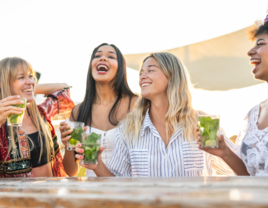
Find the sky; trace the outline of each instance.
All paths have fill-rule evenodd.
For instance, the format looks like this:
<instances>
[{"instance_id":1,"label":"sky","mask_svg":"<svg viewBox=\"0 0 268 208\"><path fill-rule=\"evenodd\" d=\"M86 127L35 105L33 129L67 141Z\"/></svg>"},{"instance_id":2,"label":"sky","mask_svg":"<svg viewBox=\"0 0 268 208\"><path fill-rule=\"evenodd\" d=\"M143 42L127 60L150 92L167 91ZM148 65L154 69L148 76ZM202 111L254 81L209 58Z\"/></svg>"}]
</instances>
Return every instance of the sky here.
<instances>
[{"instance_id":1,"label":"sky","mask_svg":"<svg viewBox=\"0 0 268 208\"><path fill-rule=\"evenodd\" d=\"M72 86L72 96L75 102L79 102L84 98L87 71L91 53L95 47L104 42L115 44L125 54L130 54L166 50L206 40L227 34L244 28L253 24L255 20L264 19L268 5L267 0L257 0L253 1L245 0L182 0L137 0L133 1L125 0L80 1L60 0L55 1L47 0L0 0L0 59L10 56L19 56L30 62L35 70L41 72L41 83L65 82ZM220 92L213 92L193 89L193 103L195 108L212 113L219 113L221 117L221 124L229 136L237 133L242 119L251 107L267 97L266 84L262 84L246 88ZM138 72L128 68L128 81L131 88L134 92L139 92L138 79Z\"/></svg>"}]
</instances>

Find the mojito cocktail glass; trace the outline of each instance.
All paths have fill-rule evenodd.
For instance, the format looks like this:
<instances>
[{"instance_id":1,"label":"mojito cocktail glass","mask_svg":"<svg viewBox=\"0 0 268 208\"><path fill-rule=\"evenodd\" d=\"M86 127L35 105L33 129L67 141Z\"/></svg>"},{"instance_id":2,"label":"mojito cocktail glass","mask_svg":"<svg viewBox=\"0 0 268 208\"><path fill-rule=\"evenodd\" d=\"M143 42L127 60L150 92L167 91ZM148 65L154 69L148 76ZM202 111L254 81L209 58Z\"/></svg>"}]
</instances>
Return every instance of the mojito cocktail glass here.
<instances>
[{"instance_id":1,"label":"mojito cocktail glass","mask_svg":"<svg viewBox=\"0 0 268 208\"><path fill-rule=\"evenodd\" d=\"M201 136L201 147L204 148L218 148L219 146L219 142L217 138L217 136L220 124L220 116L218 115L201 115L199 116L198 117L198 124L199 132Z\"/></svg>"},{"instance_id":2,"label":"mojito cocktail glass","mask_svg":"<svg viewBox=\"0 0 268 208\"><path fill-rule=\"evenodd\" d=\"M22 124L22 122L23 120L26 107L27 99L25 98L23 98L24 102L23 104L15 104L11 106L22 108L24 109L22 113L20 114L12 114L8 115L7 120L7 125L11 126L12 125L21 126Z\"/></svg>"},{"instance_id":3,"label":"mojito cocktail glass","mask_svg":"<svg viewBox=\"0 0 268 208\"><path fill-rule=\"evenodd\" d=\"M82 122L75 122L67 121L67 122L70 127L71 128L66 130L72 130L72 133L67 136L71 136L71 137L67 142L67 150L71 151L74 150L81 141L81 133L85 132L84 131L83 126L84 128L84 123Z\"/></svg>"},{"instance_id":4,"label":"mojito cocktail glass","mask_svg":"<svg viewBox=\"0 0 268 208\"><path fill-rule=\"evenodd\" d=\"M101 134L97 134L93 132L91 133L85 133L81 134L81 137L82 147L84 151L84 157L82 163L83 165L94 164L98 164L98 156L99 152L102 142L102 138Z\"/></svg>"}]
</instances>

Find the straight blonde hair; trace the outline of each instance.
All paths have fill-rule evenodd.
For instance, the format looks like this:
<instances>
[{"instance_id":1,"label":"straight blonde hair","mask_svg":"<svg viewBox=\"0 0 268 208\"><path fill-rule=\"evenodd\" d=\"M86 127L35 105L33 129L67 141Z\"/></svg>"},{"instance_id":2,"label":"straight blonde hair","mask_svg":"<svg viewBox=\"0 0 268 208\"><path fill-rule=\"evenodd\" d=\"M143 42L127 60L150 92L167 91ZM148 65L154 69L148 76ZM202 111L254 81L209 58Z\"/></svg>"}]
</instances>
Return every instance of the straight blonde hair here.
<instances>
[{"instance_id":1,"label":"straight blonde hair","mask_svg":"<svg viewBox=\"0 0 268 208\"><path fill-rule=\"evenodd\" d=\"M10 83L16 80L17 70L18 65L22 66L24 72L28 77L28 73L34 76L36 82L35 74L33 70L31 65L25 60L17 57L8 57L0 61L0 98L1 100L7 97L13 95L11 94ZM39 137L39 141L41 148L39 159L39 163L41 161L41 157L43 153L43 147L45 146L47 153L47 159L49 162L49 157L51 153L54 155L54 150L51 146L52 138L51 134L48 129L48 127L42 117L36 104L35 99L26 107L25 111L29 113L32 120L38 131ZM15 139L12 125L9 129L10 129L11 142L9 143L8 152L10 153L12 149L12 153L14 156L15 161L18 155L16 145L16 140L18 137L18 131L16 132L17 136ZM45 142L43 145L42 132L45 138ZM27 135L28 141L32 142L28 136Z\"/></svg>"},{"instance_id":2,"label":"straight blonde hair","mask_svg":"<svg viewBox=\"0 0 268 208\"><path fill-rule=\"evenodd\" d=\"M166 52L159 52L157 53L152 53L147 57L143 61L140 70L139 75L141 72L141 70L144 63L148 58L154 58L158 63L161 69L167 78L168 80L167 94L169 105L168 111L165 116L166 134L169 139L169 129L173 130L172 131L172 135L177 131L178 123L179 122L182 128L182 132L186 137L189 142L193 141L193 137L195 140L196 138L197 115L192 106L192 97L190 92L190 88L191 82L190 82L188 73L186 69L180 60L174 55L170 53ZM133 139L137 141L139 137L139 133L146 114L147 109L151 107L151 101L147 99L142 97L140 93L139 101L138 101L137 108L128 114L125 120L123 128L123 134L131 140Z\"/></svg>"}]
</instances>

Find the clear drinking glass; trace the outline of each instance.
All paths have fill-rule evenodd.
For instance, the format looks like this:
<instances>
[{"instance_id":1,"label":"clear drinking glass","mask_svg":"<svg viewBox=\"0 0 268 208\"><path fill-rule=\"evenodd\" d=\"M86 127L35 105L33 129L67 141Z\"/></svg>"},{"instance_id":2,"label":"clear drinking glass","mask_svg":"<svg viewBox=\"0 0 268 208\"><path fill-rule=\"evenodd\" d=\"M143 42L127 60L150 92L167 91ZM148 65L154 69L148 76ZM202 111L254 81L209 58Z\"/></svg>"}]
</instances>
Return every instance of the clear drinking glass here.
<instances>
[{"instance_id":1,"label":"clear drinking glass","mask_svg":"<svg viewBox=\"0 0 268 208\"><path fill-rule=\"evenodd\" d=\"M23 120L26 107L27 99L25 98L23 98L24 102L23 104L17 104L11 105L17 107L22 108L24 109L22 113L20 114L12 114L8 115L7 120L7 125L11 126L12 125L21 126L22 124L22 122Z\"/></svg>"},{"instance_id":2,"label":"clear drinking glass","mask_svg":"<svg viewBox=\"0 0 268 208\"><path fill-rule=\"evenodd\" d=\"M81 134L81 138L82 148L84 151L82 163L83 165L94 164L98 164L98 156L99 152L102 142L102 136L101 134L97 134L93 132L91 133L85 133Z\"/></svg>"},{"instance_id":3,"label":"clear drinking glass","mask_svg":"<svg viewBox=\"0 0 268 208\"><path fill-rule=\"evenodd\" d=\"M201 147L204 148L218 148L219 146L219 142L217 138L218 130L219 132L220 122L220 116L218 115L202 115L198 116L198 124L199 132L201 136Z\"/></svg>"},{"instance_id":4,"label":"clear drinking glass","mask_svg":"<svg viewBox=\"0 0 268 208\"><path fill-rule=\"evenodd\" d=\"M84 123L82 122L72 122L68 120L66 121L70 127L71 128L66 130L68 131L69 130L73 130L71 134L67 135L72 137L67 141L67 150L71 151L75 149L80 142L81 140L81 135L84 131L83 126L84 128Z\"/></svg>"}]
</instances>

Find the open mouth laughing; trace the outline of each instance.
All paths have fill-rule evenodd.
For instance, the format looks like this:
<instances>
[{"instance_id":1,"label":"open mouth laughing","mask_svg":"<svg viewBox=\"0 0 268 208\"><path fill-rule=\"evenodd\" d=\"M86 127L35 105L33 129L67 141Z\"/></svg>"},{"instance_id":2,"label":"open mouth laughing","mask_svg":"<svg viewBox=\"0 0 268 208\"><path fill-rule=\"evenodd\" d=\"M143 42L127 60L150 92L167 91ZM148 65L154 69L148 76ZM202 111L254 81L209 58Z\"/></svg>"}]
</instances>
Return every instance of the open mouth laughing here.
<instances>
[{"instance_id":1,"label":"open mouth laughing","mask_svg":"<svg viewBox=\"0 0 268 208\"><path fill-rule=\"evenodd\" d=\"M255 73L256 71L256 69L261 62L261 60L256 58L251 58L250 60L250 64L254 65L255 66L253 70L252 69L252 73Z\"/></svg>"},{"instance_id":2,"label":"open mouth laughing","mask_svg":"<svg viewBox=\"0 0 268 208\"><path fill-rule=\"evenodd\" d=\"M109 68L106 64L102 63L99 63L96 67L98 73L100 74L104 74L108 72Z\"/></svg>"},{"instance_id":3,"label":"open mouth laughing","mask_svg":"<svg viewBox=\"0 0 268 208\"><path fill-rule=\"evenodd\" d=\"M33 93L33 89L31 88L26 89L22 90L23 93L29 95L31 95Z\"/></svg>"},{"instance_id":4,"label":"open mouth laughing","mask_svg":"<svg viewBox=\"0 0 268 208\"><path fill-rule=\"evenodd\" d=\"M153 83L145 82L141 84L142 89L144 87L150 86L149 85Z\"/></svg>"}]
</instances>

